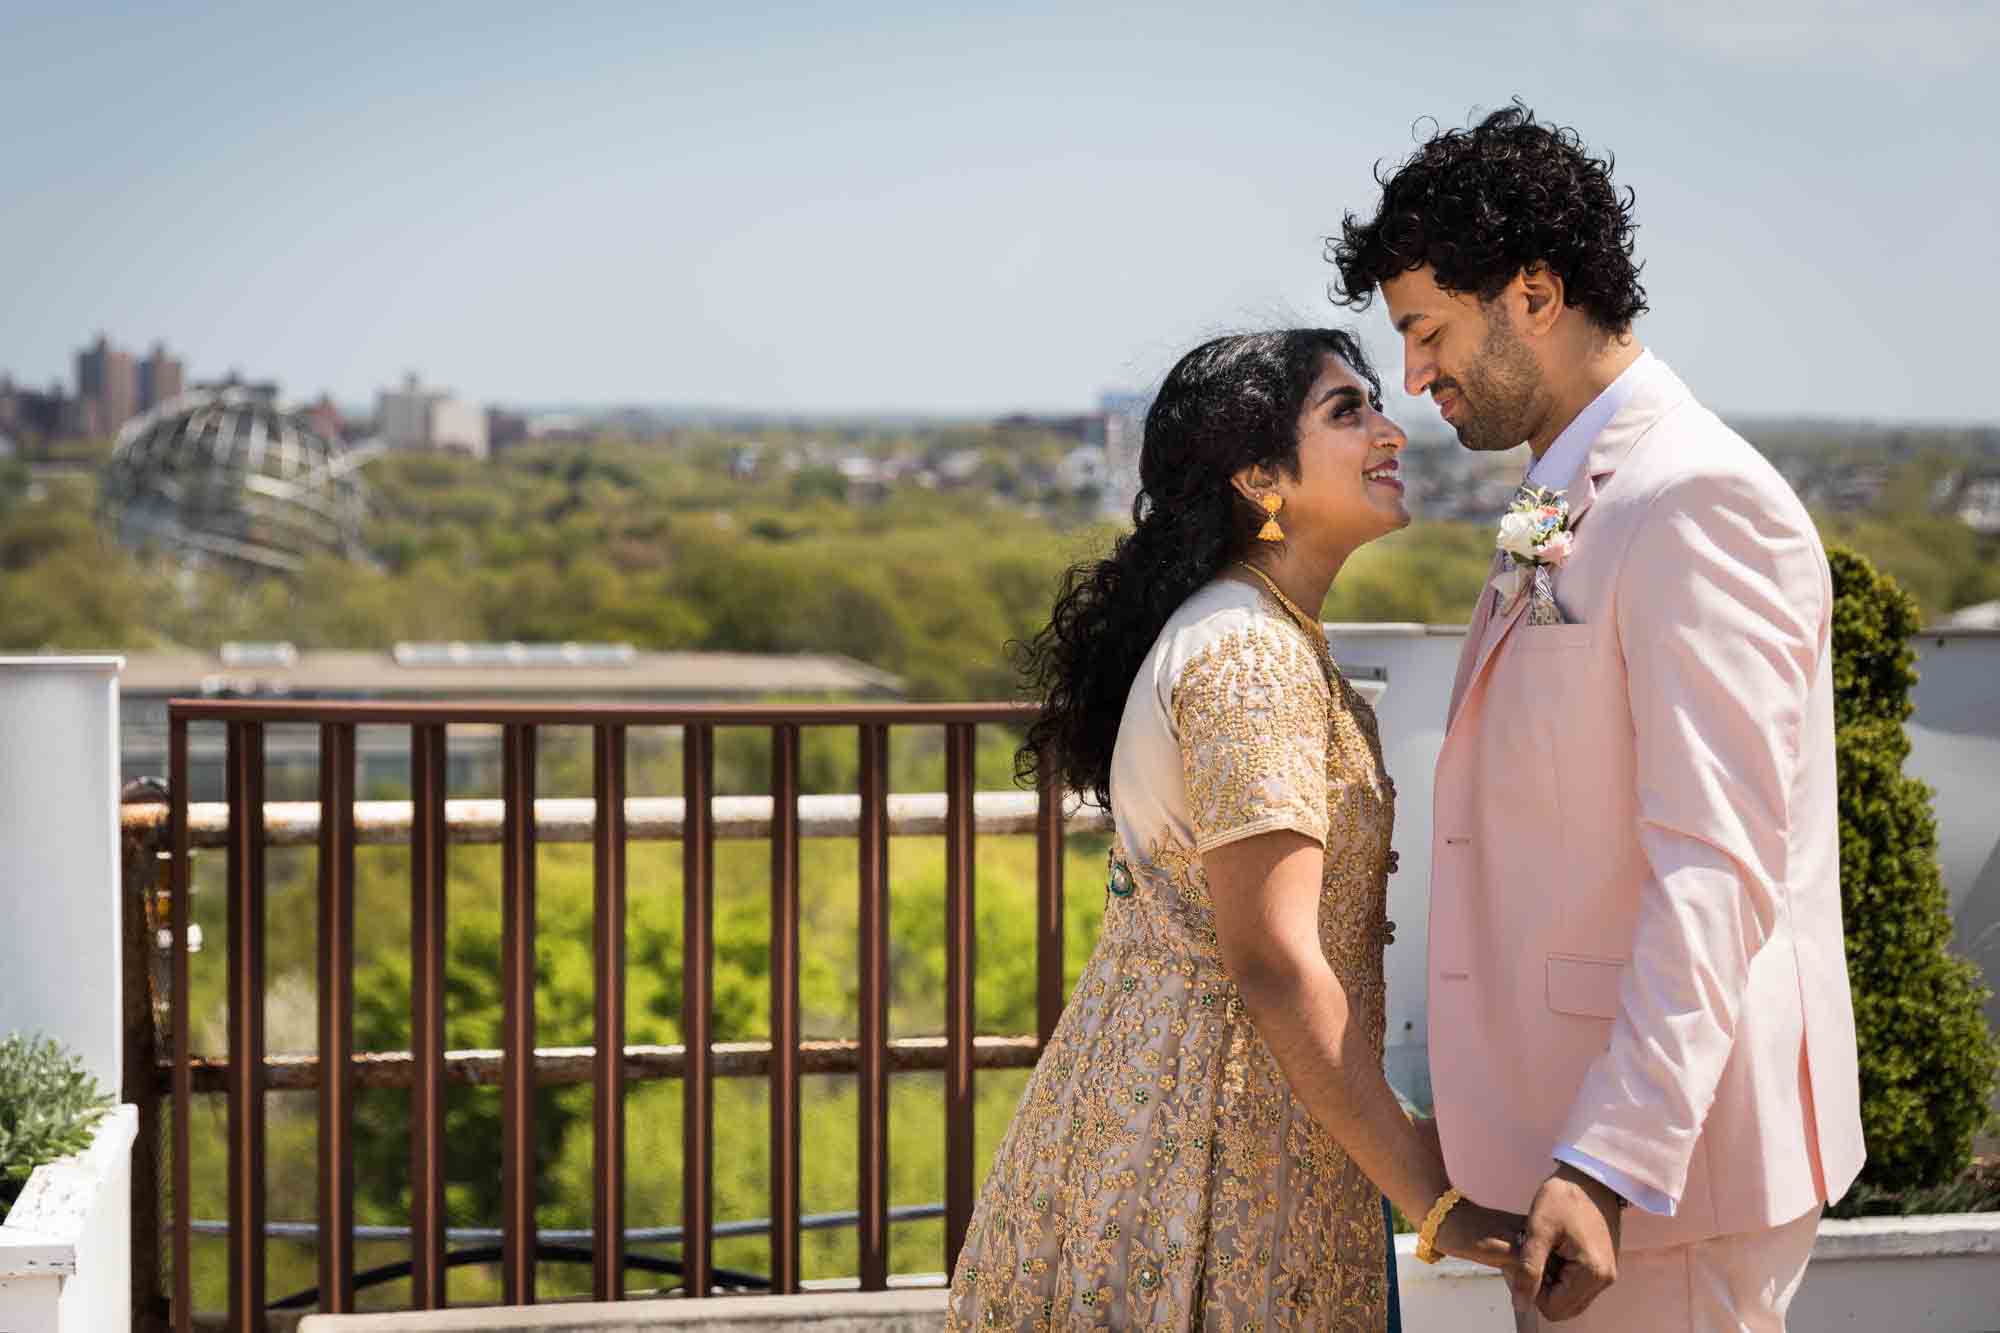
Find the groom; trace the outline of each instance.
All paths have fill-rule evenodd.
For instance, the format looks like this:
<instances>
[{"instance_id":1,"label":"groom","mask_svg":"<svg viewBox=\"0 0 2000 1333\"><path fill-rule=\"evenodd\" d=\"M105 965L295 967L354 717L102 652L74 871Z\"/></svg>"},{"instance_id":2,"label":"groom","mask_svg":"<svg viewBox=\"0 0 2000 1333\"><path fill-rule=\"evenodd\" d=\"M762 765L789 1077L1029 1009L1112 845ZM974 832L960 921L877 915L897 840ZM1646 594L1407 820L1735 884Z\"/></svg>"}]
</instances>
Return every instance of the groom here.
<instances>
[{"instance_id":1,"label":"groom","mask_svg":"<svg viewBox=\"0 0 2000 1333\"><path fill-rule=\"evenodd\" d=\"M1828 566L1810 517L1776 471L1633 337L1632 320L1647 308L1632 255L1631 200L1571 131L1544 125L1518 103L1465 130L1438 133L1385 182L1375 218L1348 217L1331 251L1344 301L1359 308L1379 289L1405 348L1407 390L1430 394L1467 449L1531 449L1530 484L1562 494L1509 531L1469 627L1436 774L1428 978L1430 1049L1438 1128L1452 1181L1481 1204L1530 1213L1513 1295L1525 1327L1543 1318L1601 1330L1781 1329L1826 1202L1843 1194L1863 1162L1854 1031L1840 920Z\"/></svg>"}]
</instances>

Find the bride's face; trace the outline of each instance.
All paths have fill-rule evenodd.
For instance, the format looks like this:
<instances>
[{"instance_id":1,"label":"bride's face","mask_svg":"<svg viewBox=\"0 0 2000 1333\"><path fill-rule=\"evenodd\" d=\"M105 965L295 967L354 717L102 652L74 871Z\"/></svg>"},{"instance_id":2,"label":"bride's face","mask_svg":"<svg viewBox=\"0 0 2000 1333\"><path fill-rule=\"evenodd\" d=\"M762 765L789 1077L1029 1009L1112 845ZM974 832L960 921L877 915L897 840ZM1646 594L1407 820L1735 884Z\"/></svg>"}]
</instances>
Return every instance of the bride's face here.
<instances>
[{"instance_id":1,"label":"bride's face","mask_svg":"<svg viewBox=\"0 0 2000 1333\"><path fill-rule=\"evenodd\" d=\"M1293 541L1319 539L1348 549L1406 526L1411 518L1405 499L1399 456L1407 441L1404 432L1383 413L1368 383L1340 358L1328 355L1319 377L1305 397L1298 424L1299 462L1297 478L1279 478L1279 491L1286 501L1278 520Z\"/></svg>"}]
</instances>

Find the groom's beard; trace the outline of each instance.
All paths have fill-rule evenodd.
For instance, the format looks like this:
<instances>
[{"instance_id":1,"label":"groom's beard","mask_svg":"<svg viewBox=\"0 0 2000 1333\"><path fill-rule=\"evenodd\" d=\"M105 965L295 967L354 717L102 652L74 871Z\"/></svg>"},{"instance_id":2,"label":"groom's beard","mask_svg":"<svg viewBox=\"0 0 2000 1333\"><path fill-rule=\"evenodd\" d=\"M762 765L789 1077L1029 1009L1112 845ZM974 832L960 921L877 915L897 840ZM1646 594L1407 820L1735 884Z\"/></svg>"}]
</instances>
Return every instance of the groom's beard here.
<instances>
[{"instance_id":1,"label":"groom's beard","mask_svg":"<svg viewBox=\"0 0 2000 1333\"><path fill-rule=\"evenodd\" d=\"M1541 387L1540 371L1531 353L1498 311L1473 361L1460 379L1446 379L1432 387L1434 397L1440 388L1457 391L1465 406L1454 429L1462 445L1471 451L1506 451L1528 439Z\"/></svg>"}]
</instances>

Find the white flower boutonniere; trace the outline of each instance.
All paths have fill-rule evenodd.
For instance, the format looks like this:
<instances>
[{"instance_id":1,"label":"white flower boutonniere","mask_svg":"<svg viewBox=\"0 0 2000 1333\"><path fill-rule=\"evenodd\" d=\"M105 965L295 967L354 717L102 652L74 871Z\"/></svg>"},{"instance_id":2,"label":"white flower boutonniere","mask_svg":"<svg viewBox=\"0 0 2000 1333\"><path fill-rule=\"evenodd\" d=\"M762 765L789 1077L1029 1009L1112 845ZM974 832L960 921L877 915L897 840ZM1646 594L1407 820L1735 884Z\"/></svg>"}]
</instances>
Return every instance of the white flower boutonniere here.
<instances>
[{"instance_id":1,"label":"white flower boutonniere","mask_svg":"<svg viewBox=\"0 0 2000 1333\"><path fill-rule=\"evenodd\" d=\"M1530 586L1535 568L1557 569L1566 563L1574 549L1574 538L1569 528L1569 507L1563 492L1523 485L1500 522L1495 546L1506 556L1506 567L1491 583L1500 594L1503 606L1508 605Z\"/></svg>"}]
</instances>

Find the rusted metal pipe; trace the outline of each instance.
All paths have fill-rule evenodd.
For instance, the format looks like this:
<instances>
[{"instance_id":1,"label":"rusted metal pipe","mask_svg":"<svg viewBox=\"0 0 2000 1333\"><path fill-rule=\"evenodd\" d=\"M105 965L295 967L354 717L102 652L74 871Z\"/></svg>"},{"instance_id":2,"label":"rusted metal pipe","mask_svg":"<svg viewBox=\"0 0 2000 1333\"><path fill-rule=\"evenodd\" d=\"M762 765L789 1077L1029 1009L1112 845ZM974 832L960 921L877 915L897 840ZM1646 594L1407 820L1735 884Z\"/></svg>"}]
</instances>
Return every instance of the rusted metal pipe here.
<instances>
[{"instance_id":1,"label":"rusted metal pipe","mask_svg":"<svg viewBox=\"0 0 2000 1333\"><path fill-rule=\"evenodd\" d=\"M360 1089L418 1089L424 1081L426 1060L412 1052L356 1052L352 1058L353 1085ZM770 1041L713 1043L711 1070L715 1078L770 1078L778 1071L784 1056ZM533 1056L536 1086L590 1085L597 1075L595 1046L537 1048ZM689 1068L685 1045L634 1045L624 1047L621 1075L627 1083L682 1079ZM859 1041L832 1039L797 1042L794 1059L801 1076L854 1075L862 1068ZM440 1063L442 1082L451 1086L498 1087L502 1082L504 1053L496 1048L444 1052ZM920 1036L890 1040L885 1057L890 1074L945 1071L949 1044L945 1036ZM973 1041L972 1062L977 1069L1020 1069L1033 1067L1040 1043L1032 1033L1013 1036L979 1036ZM313 1054L267 1055L262 1082L267 1091L310 1091L319 1087L321 1060ZM206 1094L226 1092L230 1061L225 1057L192 1056L186 1070L192 1093ZM156 1069L161 1087L169 1086L177 1071L166 1061Z\"/></svg>"},{"instance_id":2,"label":"rusted metal pipe","mask_svg":"<svg viewBox=\"0 0 2000 1333\"><path fill-rule=\"evenodd\" d=\"M974 794L974 827L980 836L1040 835L1044 826L1036 793L988 791ZM534 802L537 843L592 844L596 838L596 802L590 798L543 798ZM856 838L863 814L858 794L798 796L795 813L801 838ZM711 824L716 841L765 840L775 836L774 801L770 796L714 797ZM447 842L457 845L500 845L504 834L504 802L498 798L449 799L444 812ZM403 845L412 840L416 801L385 800L354 803L356 845ZM624 801L628 841L681 841L685 834L685 802L680 797L644 797ZM947 832L948 798L944 792L889 795L886 815L892 836L942 836ZM268 847L314 846L318 843L320 808L316 802L268 802L264 811ZM188 807L189 837L194 848L225 848L228 840L228 806L223 803L198 803ZM1109 816L1092 805L1064 814L1065 828L1075 832L1110 832ZM165 806L133 805L120 813L129 834L166 822Z\"/></svg>"}]
</instances>

